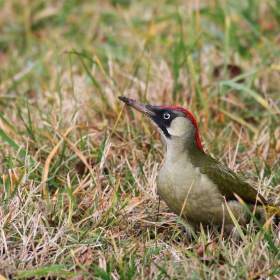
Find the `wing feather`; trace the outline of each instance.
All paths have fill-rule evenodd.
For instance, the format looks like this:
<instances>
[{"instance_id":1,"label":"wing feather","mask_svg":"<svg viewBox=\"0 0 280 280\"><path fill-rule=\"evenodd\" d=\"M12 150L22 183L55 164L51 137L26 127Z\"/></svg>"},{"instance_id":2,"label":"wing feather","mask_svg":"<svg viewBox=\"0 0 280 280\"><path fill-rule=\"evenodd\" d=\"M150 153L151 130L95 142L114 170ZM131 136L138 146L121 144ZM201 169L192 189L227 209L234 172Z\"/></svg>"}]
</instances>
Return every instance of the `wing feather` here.
<instances>
[{"instance_id":1,"label":"wing feather","mask_svg":"<svg viewBox=\"0 0 280 280\"><path fill-rule=\"evenodd\" d=\"M266 199L262 195L258 193L256 189L244 181L238 176L230 169L219 162L215 159L208 155L208 158L200 168L201 173L206 174L210 180L212 180L219 188L223 196L228 200L236 199L234 195L235 194L242 198L245 202L255 204L255 203L260 204L267 204ZM220 171L217 177L217 168Z\"/></svg>"}]
</instances>

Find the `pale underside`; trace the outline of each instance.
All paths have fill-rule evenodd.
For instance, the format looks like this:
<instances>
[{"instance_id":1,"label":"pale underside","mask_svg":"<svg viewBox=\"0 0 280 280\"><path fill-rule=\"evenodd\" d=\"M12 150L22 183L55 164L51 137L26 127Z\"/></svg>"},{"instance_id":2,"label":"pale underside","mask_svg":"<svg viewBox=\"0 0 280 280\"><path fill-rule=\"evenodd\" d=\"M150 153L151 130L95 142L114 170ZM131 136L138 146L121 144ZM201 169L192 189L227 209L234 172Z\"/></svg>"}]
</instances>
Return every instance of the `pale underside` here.
<instances>
[{"instance_id":1,"label":"pale underside","mask_svg":"<svg viewBox=\"0 0 280 280\"><path fill-rule=\"evenodd\" d=\"M218 188L206 175L201 173L198 167L194 168L191 163L186 160L183 162L179 161L168 162L168 156L163 166L159 173L157 180L158 190L159 194L173 212L183 217L191 225L197 227L201 224L204 226L212 224L221 226L224 225L233 225L233 222L230 216L225 203L225 199ZM232 212L240 224L246 224L250 218L250 216L242 205L235 200L229 200L227 203ZM184 166L183 172L181 167Z\"/></svg>"}]
</instances>

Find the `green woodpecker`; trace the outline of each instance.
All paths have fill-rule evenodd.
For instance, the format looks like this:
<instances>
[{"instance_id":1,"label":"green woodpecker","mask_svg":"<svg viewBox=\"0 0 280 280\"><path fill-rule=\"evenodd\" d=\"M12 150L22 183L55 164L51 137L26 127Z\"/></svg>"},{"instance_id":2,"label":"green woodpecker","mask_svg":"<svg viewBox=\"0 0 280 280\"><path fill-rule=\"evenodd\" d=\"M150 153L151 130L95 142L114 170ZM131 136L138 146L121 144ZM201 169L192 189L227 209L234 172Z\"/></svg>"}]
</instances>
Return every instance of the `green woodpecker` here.
<instances>
[{"instance_id":1,"label":"green woodpecker","mask_svg":"<svg viewBox=\"0 0 280 280\"><path fill-rule=\"evenodd\" d=\"M251 216L237 199L236 195L242 199L256 216L260 217L263 212L264 206L279 214L279 209L273 206L268 206L266 199L247 183L242 180L231 170L209 155L204 152L200 138L197 123L193 115L187 110L183 108L175 106L157 106L147 105L137 101L124 97L119 97L120 100L149 117L157 126L167 145L167 154L163 165L159 172L157 179L157 184L158 192L160 196L174 213L181 215L194 230L198 229L200 225L205 226L209 225L224 226L227 231L231 230L234 224L229 212L231 212L242 226L249 222Z\"/></svg>"}]
</instances>

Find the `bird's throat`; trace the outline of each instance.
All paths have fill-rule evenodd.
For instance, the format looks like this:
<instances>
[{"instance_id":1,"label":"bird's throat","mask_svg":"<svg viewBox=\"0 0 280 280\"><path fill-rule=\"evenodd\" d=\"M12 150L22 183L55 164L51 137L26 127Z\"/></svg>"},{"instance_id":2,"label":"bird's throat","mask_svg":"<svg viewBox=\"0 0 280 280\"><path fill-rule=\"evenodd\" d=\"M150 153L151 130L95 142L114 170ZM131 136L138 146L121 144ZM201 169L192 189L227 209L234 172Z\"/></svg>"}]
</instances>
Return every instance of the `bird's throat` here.
<instances>
[{"instance_id":1,"label":"bird's throat","mask_svg":"<svg viewBox=\"0 0 280 280\"><path fill-rule=\"evenodd\" d=\"M182 161L186 162L187 161L191 163L194 167L198 167L201 159L205 154L199 147L194 137L192 136L186 136L184 137L172 137L172 139L166 139L167 149L166 160L170 161L175 163L176 161L178 163Z\"/></svg>"}]
</instances>

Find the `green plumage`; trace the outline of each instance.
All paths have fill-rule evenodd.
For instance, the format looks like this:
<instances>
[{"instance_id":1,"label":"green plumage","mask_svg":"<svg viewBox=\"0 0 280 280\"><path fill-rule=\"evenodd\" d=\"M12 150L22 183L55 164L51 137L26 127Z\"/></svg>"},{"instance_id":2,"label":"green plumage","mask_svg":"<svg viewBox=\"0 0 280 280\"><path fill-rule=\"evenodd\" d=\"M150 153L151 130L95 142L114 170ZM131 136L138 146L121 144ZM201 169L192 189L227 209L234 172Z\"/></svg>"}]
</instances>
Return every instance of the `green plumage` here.
<instances>
[{"instance_id":1,"label":"green plumage","mask_svg":"<svg viewBox=\"0 0 280 280\"><path fill-rule=\"evenodd\" d=\"M235 200L236 198L234 194L238 195L239 197L247 203L256 204L254 203L261 204L267 204L266 199L260 194L254 188L244 181L239 177L230 169L217 161L217 160L206 154L203 155L204 159L201 163L200 170L201 173L207 175L212 182L217 185L220 191L222 196L225 196L226 200Z\"/></svg>"}]
</instances>

